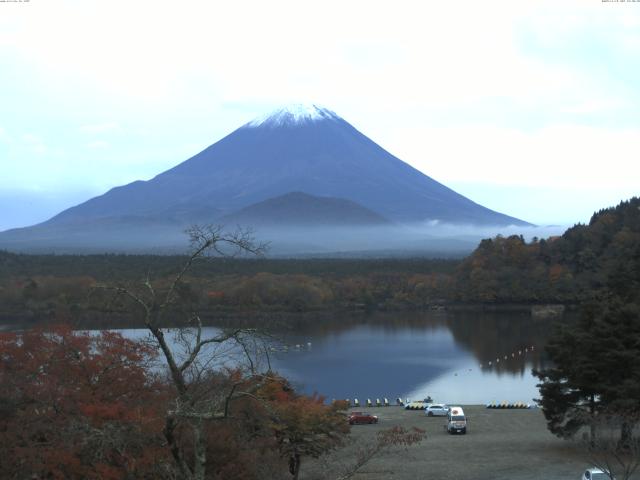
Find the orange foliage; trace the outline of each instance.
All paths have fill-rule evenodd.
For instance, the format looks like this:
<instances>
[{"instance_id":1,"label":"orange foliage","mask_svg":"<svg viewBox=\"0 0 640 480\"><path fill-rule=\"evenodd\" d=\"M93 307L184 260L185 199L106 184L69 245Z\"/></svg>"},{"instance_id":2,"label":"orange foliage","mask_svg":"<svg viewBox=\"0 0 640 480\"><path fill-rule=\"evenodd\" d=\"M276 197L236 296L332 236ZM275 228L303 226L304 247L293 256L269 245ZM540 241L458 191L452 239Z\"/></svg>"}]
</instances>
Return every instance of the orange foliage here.
<instances>
[{"instance_id":1,"label":"orange foliage","mask_svg":"<svg viewBox=\"0 0 640 480\"><path fill-rule=\"evenodd\" d=\"M164 408L163 390L148 373L147 363L155 353L149 347L126 339L112 331L95 335L72 331L69 327L60 326L47 330L31 330L18 333L0 333L0 403L3 413L0 417L0 470L10 478L119 479L149 475L163 459L164 452L153 445L161 445L162 418L158 411Z\"/></svg>"},{"instance_id":2,"label":"orange foliage","mask_svg":"<svg viewBox=\"0 0 640 480\"><path fill-rule=\"evenodd\" d=\"M306 456L317 458L340 445L350 428L344 410L347 405L343 402L337 402L327 406L324 402L324 398L315 394L311 396L297 395L291 388L286 380L277 376L271 378L261 390L260 396L269 402L269 409L273 416L272 426L282 456L290 459L290 471L296 479L300 469L302 458Z\"/></svg>"},{"instance_id":3,"label":"orange foliage","mask_svg":"<svg viewBox=\"0 0 640 480\"><path fill-rule=\"evenodd\" d=\"M549 269L549 279L551 283L554 283L558 281L565 275L567 270L564 266L557 264L553 264Z\"/></svg>"}]
</instances>

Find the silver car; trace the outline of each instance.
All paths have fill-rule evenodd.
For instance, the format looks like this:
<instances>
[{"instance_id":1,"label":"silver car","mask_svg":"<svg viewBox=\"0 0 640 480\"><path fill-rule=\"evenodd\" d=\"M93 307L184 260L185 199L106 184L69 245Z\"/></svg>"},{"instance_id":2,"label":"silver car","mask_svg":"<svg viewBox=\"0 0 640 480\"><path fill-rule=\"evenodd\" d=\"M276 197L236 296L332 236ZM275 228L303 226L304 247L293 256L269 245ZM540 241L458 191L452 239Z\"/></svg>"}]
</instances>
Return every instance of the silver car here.
<instances>
[{"instance_id":1,"label":"silver car","mask_svg":"<svg viewBox=\"0 0 640 480\"><path fill-rule=\"evenodd\" d=\"M446 416L448 412L449 408L446 404L432 404L427 405L425 409L425 414L428 416Z\"/></svg>"},{"instance_id":2,"label":"silver car","mask_svg":"<svg viewBox=\"0 0 640 480\"><path fill-rule=\"evenodd\" d=\"M585 471L582 477L582 480L609 480L613 477L604 472L601 469L593 467Z\"/></svg>"}]
</instances>

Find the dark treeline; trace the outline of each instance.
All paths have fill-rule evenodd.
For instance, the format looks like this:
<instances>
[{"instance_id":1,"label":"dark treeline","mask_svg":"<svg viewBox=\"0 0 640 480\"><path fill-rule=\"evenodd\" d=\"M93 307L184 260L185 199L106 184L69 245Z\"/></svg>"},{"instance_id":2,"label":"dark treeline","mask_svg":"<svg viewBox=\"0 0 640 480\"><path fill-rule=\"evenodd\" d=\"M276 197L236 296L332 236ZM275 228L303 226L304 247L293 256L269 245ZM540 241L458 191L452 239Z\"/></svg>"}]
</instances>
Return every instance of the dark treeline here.
<instances>
[{"instance_id":1,"label":"dark treeline","mask_svg":"<svg viewBox=\"0 0 640 480\"><path fill-rule=\"evenodd\" d=\"M417 258L405 259L332 259L204 258L194 265L183 285L183 293L197 310L204 312L295 312L342 309L370 309L421 308L445 304L521 304L552 303L576 304L593 297L594 293L610 285L631 295L640 289L640 199L634 198L617 206L596 212L588 225L576 225L560 236L526 242L522 236L498 237L482 241L470 256L462 260ZM99 310L99 305L90 299L91 286L100 283L134 282L148 276L161 287L186 257L180 256L129 255L29 255L0 252L0 313L7 318L17 314L63 321L77 320L88 310Z\"/></svg>"},{"instance_id":2,"label":"dark treeline","mask_svg":"<svg viewBox=\"0 0 640 480\"><path fill-rule=\"evenodd\" d=\"M199 261L193 268L192 275L205 277L216 275L249 275L265 272L276 274L305 274L313 276L321 276L332 275L341 277L359 274L365 275L375 273L421 273L427 271L450 273L461 261L450 259L412 258L376 258L370 259L302 258L280 259L264 258L222 258L210 257ZM77 276L90 275L100 281L131 279L139 279L141 274L149 273L160 277L173 271L186 260L186 255L142 255L120 254L64 255L40 255L18 254L0 250L0 278L21 276L26 277L40 275L63 276Z\"/></svg>"},{"instance_id":3,"label":"dark treeline","mask_svg":"<svg viewBox=\"0 0 640 480\"><path fill-rule=\"evenodd\" d=\"M546 302L575 303L590 299L598 292L606 288L612 288L624 295L632 295L639 291L640 281L640 198L633 198L614 207L601 210L593 215L588 225L579 224L567 230L562 236L538 240L526 243L522 237L516 236L483 240L473 254L463 261L455 275L455 299L459 301L498 302Z\"/></svg>"},{"instance_id":4,"label":"dark treeline","mask_svg":"<svg viewBox=\"0 0 640 480\"><path fill-rule=\"evenodd\" d=\"M539 385L541 397L539 403L543 410L550 431L561 438L583 438L583 445L592 463L610 474L611 478L630 478L639 465L640 439L636 429L640 422L640 279L640 199L635 198L614 208L603 210L595 214L588 226L576 226L544 252L552 263L565 265L581 297L580 315L573 321L563 321L556 325L545 349L551 363L548 367L534 372L541 381Z\"/></svg>"},{"instance_id":5,"label":"dark treeline","mask_svg":"<svg viewBox=\"0 0 640 480\"><path fill-rule=\"evenodd\" d=\"M301 311L347 307L372 308L391 303L404 304L410 299L420 305L445 297L446 286L460 261L455 260L418 258L410 259L283 259L257 258L202 258L194 265L184 283L193 306L203 311L212 310L244 311L248 310ZM100 283L135 282L147 276L160 285L186 260L187 256L118 255L29 255L0 252L0 312L6 315L30 312L60 321L74 320L77 314L95 305L90 298L91 287ZM437 297L425 295L426 290Z\"/></svg>"}]
</instances>

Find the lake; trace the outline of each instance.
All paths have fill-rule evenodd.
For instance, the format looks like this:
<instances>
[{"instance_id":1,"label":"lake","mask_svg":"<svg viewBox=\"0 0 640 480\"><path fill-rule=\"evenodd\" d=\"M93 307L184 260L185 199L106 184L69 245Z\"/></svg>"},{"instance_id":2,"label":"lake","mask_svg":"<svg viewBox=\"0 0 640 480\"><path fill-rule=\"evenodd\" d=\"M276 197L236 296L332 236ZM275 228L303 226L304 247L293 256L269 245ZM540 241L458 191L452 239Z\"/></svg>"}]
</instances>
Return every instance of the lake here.
<instances>
[{"instance_id":1,"label":"lake","mask_svg":"<svg viewBox=\"0 0 640 480\"><path fill-rule=\"evenodd\" d=\"M538 397L537 380L531 373L532 368L539 368L545 364L543 349L552 321L532 318L528 313L508 312L446 312L429 312L378 313L369 315L338 315L330 321L306 321L292 327L271 332L277 340L269 350L269 360L273 368L291 380L298 389L310 394L316 392L328 399L359 399L362 404L366 399L387 398L393 403L397 397L415 399L430 397L436 402L470 404L483 404L502 401L531 403ZM122 330L128 337L138 337L147 334L140 330ZM208 326L207 333L213 334L217 329Z\"/></svg>"}]
</instances>

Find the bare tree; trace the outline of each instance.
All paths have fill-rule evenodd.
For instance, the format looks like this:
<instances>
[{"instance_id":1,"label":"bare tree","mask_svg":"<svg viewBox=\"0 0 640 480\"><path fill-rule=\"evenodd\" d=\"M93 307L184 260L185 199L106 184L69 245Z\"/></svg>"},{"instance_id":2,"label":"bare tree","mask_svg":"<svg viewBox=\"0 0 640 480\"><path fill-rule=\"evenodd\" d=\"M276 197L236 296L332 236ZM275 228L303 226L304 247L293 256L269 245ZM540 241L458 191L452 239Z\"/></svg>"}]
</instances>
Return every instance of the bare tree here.
<instances>
[{"instance_id":1,"label":"bare tree","mask_svg":"<svg viewBox=\"0 0 640 480\"><path fill-rule=\"evenodd\" d=\"M622 480L628 480L640 468L640 437L636 429L640 419L636 413L613 413L604 411L591 421L590 430L598 432L596 436L590 435L585 432L581 442L584 451L589 462L607 474L611 479Z\"/></svg>"},{"instance_id":2,"label":"bare tree","mask_svg":"<svg viewBox=\"0 0 640 480\"><path fill-rule=\"evenodd\" d=\"M345 470L338 480L347 480L355 476L365 465L385 451L397 447L406 448L414 444L421 442L426 436L424 430L413 427L409 430L399 426L395 426L390 429L379 431L374 441L364 444L358 451L355 462Z\"/></svg>"},{"instance_id":3,"label":"bare tree","mask_svg":"<svg viewBox=\"0 0 640 480\"><path fill-rule=\"evenodd\" d=\"M345 451L340 452L339 456L331 455L319 464L320 468L311 478L318 479L348 480L363 475L365 468L374 460L389 452L397 453L419 443L426 438L425 431L416 427L406 428L399 426L394 426L377 432L375 438L359 439L357 445L353 444L348 450L349 460L345 462L339 459L345 457Z\"/></svg>"},{"instance_id":4,"label":"bare tree","mask_svg":"<svg viewBox=\"0 0 640 480\"><path fill-rule=\"evenodd\" d=\"M177 466L179 478L190 480L204 480L206 475L207 455L206 428L207 422L226 419L229 415L229 405L235 398L251 396L260 386L254 360L256 331L249 329L223 329L210 336L205 335L201 318L196 312L186 309L180 293L185 277L196 261L211 254L227 257L246 254L262 255L267 245L255 243L249 231L239 229L234 233L227 233L219 226L194 226L187 231L191 244L191 253L177 274L165 288L156 289L148 276L141 284L129 286L115 286L105 285L98 287L113 292L117 298L126 299L140 316L160 351L176 394L171 406L166 413L164 432L168 447ZM225 360L232 361L234 374L225 376L216 375L216 370ZM165 328L166 324L180 325L175 331L173 343L167 338L171 329ZM186 429L191 436L187 449L181 439ZM249 361L243 367L233 358L239 354ZM173 318L183 315L187 318Z\"/></svg>"}]
</instances>

